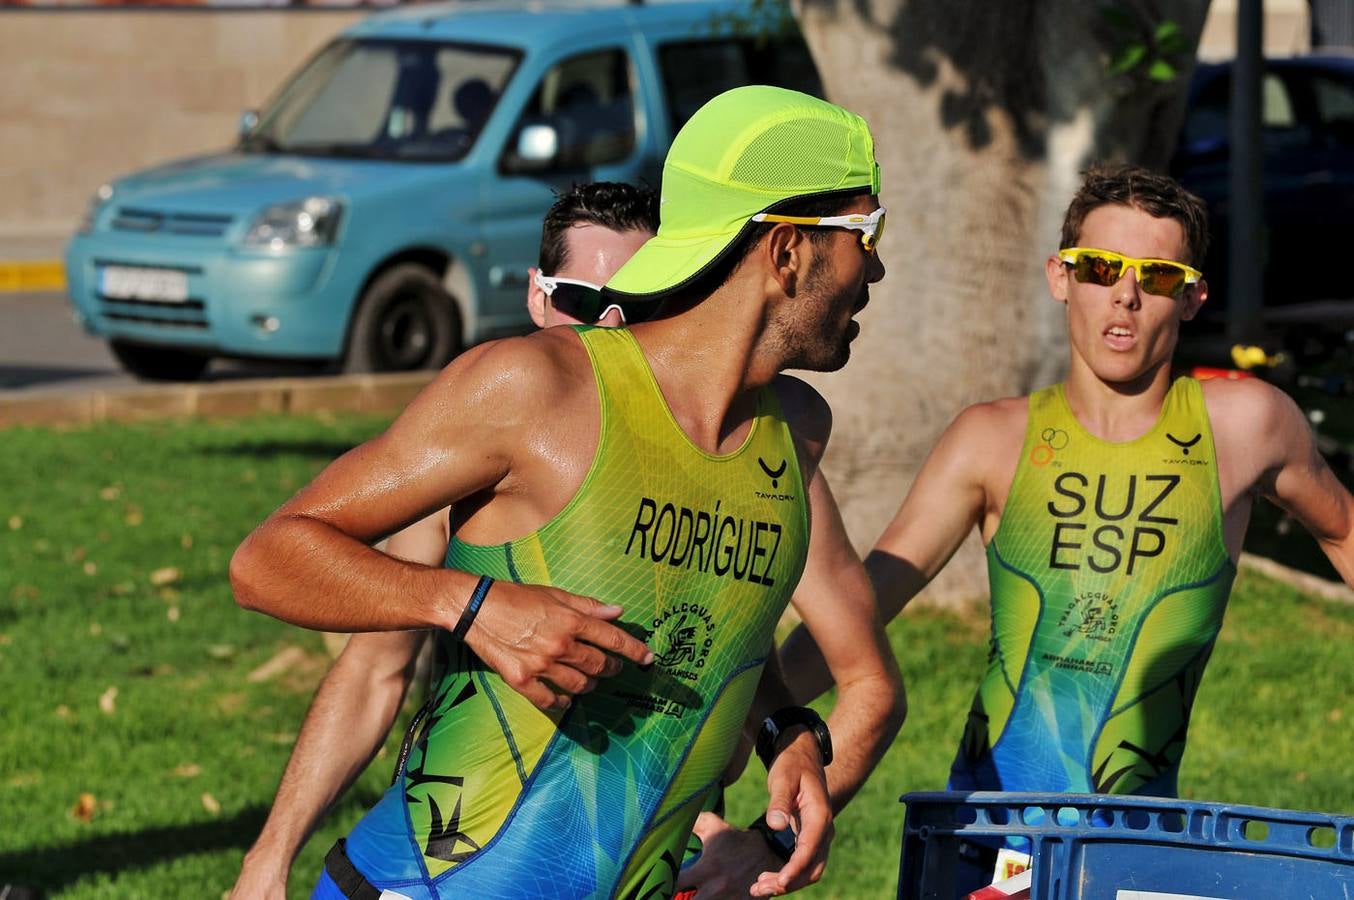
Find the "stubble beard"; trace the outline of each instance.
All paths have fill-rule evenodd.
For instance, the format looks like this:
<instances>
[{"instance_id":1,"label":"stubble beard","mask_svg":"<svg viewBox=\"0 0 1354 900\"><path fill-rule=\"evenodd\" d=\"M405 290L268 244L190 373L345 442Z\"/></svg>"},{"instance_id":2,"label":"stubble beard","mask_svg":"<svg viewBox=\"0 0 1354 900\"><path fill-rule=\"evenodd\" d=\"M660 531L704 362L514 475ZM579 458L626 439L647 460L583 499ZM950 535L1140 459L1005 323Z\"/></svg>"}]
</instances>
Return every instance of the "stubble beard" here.
<instances>
[{"instance_id":1,"label":"stubble beard","mask_svg":"<svg viewBox=\"0 0 1354 900\"><path fill-rule=\"evenodd\" d=\"M849 325L833 336L825 331L834 327L831 323L822 321L823 316L807 313L800 318L788 324L782 334L783 345L786 349L784 368L820 372L835 372L845 367L850 357ZM795 301L807 310L837 310L844 301L842 296L830 294L830 270L826 261L818 261L806 274L803 287Z\"/></svg>"}]
</instances>

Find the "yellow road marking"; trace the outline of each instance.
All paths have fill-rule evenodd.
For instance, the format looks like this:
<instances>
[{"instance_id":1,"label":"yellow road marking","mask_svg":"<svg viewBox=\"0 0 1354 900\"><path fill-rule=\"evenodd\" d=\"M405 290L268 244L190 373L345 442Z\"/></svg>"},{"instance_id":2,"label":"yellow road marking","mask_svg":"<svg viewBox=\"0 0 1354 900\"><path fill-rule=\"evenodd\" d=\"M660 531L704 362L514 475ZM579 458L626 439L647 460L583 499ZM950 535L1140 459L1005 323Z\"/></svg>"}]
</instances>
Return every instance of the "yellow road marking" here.
<instances>
[{"instance_id":1,"label":"yellow road marking","mask_svg":"<svg viewBox=\"0 0 1354 900\"><path fill-rule=\"evenodd\" d=\"M0 261L0 293L14 292L60 291L66 288L64 265L58 260L34 260L30 261Z\"/></svg>"}]
</instances>

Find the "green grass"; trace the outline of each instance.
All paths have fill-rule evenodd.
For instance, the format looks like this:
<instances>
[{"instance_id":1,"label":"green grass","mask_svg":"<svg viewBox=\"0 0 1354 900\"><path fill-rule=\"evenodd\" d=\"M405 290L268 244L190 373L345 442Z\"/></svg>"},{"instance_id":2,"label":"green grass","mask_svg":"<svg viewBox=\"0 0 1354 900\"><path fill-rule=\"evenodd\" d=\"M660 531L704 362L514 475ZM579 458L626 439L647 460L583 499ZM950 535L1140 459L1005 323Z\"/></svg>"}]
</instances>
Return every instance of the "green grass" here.
<instances>
[{"instance_id":1,"label":"green grass","mask_svg":"<svg viewBox=\"0 0 1354 900\"><path fill-rule=\"evenodd\" d=\"M336 454L380 429L382 421L259 418L226 422L164 423L63 432L36 429L0 431L0 686L0 881L41 887L59 897L217 897L233 883L243 853L258 832L309 697L329 661L321 637L236 608L225 577L229 555L247 531ZM1354 608L1310 599L1255 575L1243 574L1199 699L1181 783L1188 797L1334 811L1354 812L1354 785L1347 776L1354 710L1347 696L1354 660L1342 651L1354 637ZM808 896L875 898L894 890L903 791L941 787L985 656L985 615L914 609L895 625L891 635L907 675L912 712L885 765L841 818L827 881ZM389 777L390 756L375 763L305 849L294 871L291 896L306 897L327 849L379 795ZM752 769L730 794L732 821L753 819L762 782ZM304 651L284 673L253 683L247 675L290 646ZM82 793L93 797L92 815L77 815Z\"/></svg>"}]
</instances>

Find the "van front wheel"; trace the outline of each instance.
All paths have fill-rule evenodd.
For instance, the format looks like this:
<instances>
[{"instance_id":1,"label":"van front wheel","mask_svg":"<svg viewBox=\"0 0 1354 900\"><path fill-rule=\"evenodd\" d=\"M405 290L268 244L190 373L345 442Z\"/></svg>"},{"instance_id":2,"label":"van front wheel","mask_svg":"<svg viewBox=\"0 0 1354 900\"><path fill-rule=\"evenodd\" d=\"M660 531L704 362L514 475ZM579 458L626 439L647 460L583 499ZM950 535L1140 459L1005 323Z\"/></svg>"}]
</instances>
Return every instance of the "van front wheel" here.
<instances>
[{"instance_id":1,"label":"van front wheel","mask_svg":"<svg viewBox=\"0 0 1354 900\"><path fill-rule=\"evenodd\" d=\"M446 364L461 348L461 329L456 304L432 271L416 263L401 263L384 272L371 282L360 300L351 332L343 370L352 373L436 369Z\"/></svg>"}]
</instances>

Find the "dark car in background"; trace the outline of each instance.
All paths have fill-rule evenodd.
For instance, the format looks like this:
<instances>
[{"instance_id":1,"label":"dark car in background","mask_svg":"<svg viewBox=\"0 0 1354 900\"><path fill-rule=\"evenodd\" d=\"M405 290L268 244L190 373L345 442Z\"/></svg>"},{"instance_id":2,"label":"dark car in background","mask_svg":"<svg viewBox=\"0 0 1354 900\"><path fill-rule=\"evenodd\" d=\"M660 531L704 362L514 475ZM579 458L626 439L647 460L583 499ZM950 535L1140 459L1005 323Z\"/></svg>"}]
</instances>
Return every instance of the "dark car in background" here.
<instances>
[{"instance_id":1,"label":"dark car in background","mask_svg":"<svg viewBox=\"0 0 1354 900\"><path fill-rule=\"evenodd\" d=\"M1276 345L1302 355L1328 352L1333 346L1346 342L1354 328L1354 279L1342 263L1354 258L1354 75L1354 56L1312 55L1267 60L1261 86L1264 218L1262 314L1266 332ZM1229 192L1231 63L1200 64L1191 85L1189 107L1171 173L1209 204L1212 247L1203 267L1211 294L1192 333L1198 338L1223 332L1230 292L1228 240L1231 212Z\"/></svg>"}]
</instances>

